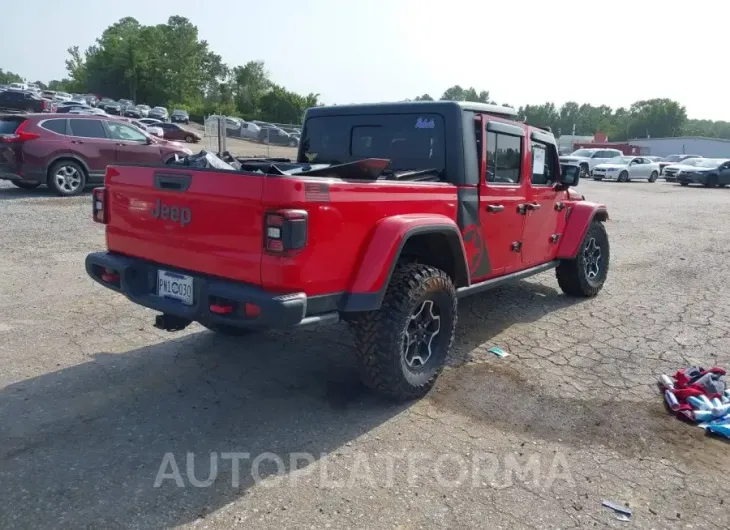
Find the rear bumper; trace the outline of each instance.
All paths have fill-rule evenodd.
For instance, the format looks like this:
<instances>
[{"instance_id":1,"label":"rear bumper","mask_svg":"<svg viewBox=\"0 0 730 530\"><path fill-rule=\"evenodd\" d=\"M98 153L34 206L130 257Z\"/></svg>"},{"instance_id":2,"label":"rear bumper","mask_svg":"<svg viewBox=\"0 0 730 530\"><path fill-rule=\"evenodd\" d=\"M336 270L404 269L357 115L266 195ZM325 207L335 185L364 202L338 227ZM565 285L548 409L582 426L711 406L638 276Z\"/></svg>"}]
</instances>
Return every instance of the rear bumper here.
<instances>
[{"instance_id":1,"label":"rear bumper","mask_svg":"<svg viewBox=\"0 0 730 530\"><path fill-rule=\"evenodd\" d=\"M5 168L6 169L0 168L0 180L4 180L21 182L45 182L46 178L46 174L44 170L40 169L24 169L21 171Z\"/></svg>"},{"instance_id":2,"label":"rear bumper","mask_svg":"<svg viewBox=\"0 0 730 530\"><path fill-rule=\"evenodd\" d=\"M239 282L231 281L157 264L143 260L106 252L90 253L86 258L86 269L91 278L106 287L122 294L135 303L164 313L193 321L229 325L244 328L286 328L301 325L319 323L326 320L336 320L339 316L336 311L316 311L325 309L322 303L307 297L305 293L272 293L258 287ZM193 305L187 305L178 301L157 296L157 276L160 269L193 277ZM223 304L233 306L232 312L222 315L210 311L211 304ZM102 275L105 268L114 270L120 278L114 282L103 281ZM247 316L246 303L256 306L259 312L258 316Z\"/></svg>"}]
</instances>

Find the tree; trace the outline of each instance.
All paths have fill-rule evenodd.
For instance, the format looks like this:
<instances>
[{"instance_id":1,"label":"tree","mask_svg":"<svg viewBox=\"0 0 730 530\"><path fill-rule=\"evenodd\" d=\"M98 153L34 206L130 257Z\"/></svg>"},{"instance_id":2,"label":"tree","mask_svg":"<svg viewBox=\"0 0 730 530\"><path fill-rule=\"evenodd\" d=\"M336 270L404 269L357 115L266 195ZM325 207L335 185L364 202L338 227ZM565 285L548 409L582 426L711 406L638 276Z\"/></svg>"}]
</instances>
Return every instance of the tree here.
<instances>
[{"instance_id":1,"label":"tree","mask_svg":"<svg viewBox=\"0 0 730 530\"><path fill-rule=\"evenodd\" d=\"M440 100L457 101L466 101L486 103L494 103L490 98L489 92L483 90L479 93L472 87L465 89L458 85L454 85L446 90L441 97Z\"/></svg>"},{"instance_id":2,"label":"tree","mask_svg":"<svg viewBox=\"0 0 730 530\"><path fill-rule=\"evenodd\" d=\"M0 84L21 83L25 80L19 75L9 71L4 72L1 68L0 71Z\"/></svg>"},{"instance_id":3,"label":"tree","mask_svg":"<svg viewBox=\"0 0 730 530\"><path fill-rule=\"evenodd\" d=\"M424 94L415 98L414 101L434 101L434 100L429 94L425 93Z\"/></svg>"}]
</instances>

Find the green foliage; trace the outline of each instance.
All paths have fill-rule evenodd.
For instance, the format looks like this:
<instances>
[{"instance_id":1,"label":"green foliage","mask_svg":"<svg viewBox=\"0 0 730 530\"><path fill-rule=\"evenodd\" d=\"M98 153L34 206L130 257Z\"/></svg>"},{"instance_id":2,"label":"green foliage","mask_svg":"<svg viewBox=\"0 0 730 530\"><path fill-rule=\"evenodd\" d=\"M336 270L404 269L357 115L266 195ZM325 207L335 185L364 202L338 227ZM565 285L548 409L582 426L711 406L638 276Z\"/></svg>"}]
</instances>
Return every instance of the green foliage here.
<instances>
[{"instance_id":1,"label":"green foliage","mask_svg":"<svg viewBox=\"0 0 730 530\"><path fill-rule=\"evenodd\" d=\"M9 71L5 72L0 68L0 84L4 84L2 85L13 83L19 83L24 82L24 79L19 75Z\"/></svg>"}]
</instances>

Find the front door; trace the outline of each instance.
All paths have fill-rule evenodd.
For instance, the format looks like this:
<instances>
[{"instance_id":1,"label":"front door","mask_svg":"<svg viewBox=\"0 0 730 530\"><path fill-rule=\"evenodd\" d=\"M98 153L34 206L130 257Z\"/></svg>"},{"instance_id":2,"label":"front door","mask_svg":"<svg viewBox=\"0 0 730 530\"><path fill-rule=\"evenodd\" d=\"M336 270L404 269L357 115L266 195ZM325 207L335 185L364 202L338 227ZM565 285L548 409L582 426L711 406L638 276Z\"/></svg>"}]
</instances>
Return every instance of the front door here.
<instances>
[{"instance_id":1,"label":"front door","mask_svg":"<svg viewBox=\"0 0 730 530\"><path fill-rule=\"evenodd\" d=\"M109 136L115 141L116 159L117 163L127 163L147 165L156 165L162 162L159 148L155 143L149 144L146 136L137 129L128 125L119 122L109 121L106 124L109 131Z\"/></svg>"},{"instance_id":2,"label":"front door","mask_svg":"<svg viewBox=\"0 0 730 530\"><path fill-rule=\"evenodd\" d=\"M525 220L521 209L525 202L526 178L525 163L526 141L524 128L489 118L482 130L482 138L487 137L486 145L482 142L483 175L480 184L479 217L486 251L484 255L487 262L473 272L473 281L479 281L490 277L514 272L521 267L522 236Z\"/></svg>"},{"instance_id":3,"label":"front door","mask_svg":"<svg viewBox=\"0 0 730 530\"><path fill-rule=\"evenodd\" d=\"M525 267L530 267L554 260L557 253L558 242L562 228L561 221L564 217L564 209L560 207L558 198L564 196L566 192L559 192L555 188L559 167L557 151L553 143L531 140L531 164L530 173L531 177L527 195L525 226L523 237L522 259Z\"/></svg>"}]
</instances>

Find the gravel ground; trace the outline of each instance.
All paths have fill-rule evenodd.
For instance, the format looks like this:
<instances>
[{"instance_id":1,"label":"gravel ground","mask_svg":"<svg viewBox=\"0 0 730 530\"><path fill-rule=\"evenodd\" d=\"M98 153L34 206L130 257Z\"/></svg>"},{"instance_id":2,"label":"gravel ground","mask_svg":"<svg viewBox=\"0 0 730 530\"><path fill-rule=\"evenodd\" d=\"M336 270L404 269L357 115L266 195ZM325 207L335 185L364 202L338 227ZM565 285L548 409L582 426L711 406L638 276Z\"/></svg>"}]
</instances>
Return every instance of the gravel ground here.
<instances>
[{"instance_id":1,"label":"gravel ground","mask_svg":"<svg viewBox=\"0 0 730 530\"><path fill-rule=\"evenodd\" d=\"M220 338L196 325L174 335L152 328L154 314L93 283L84 273L84 255L104 247L103 229L90 221L90 196L61 200L42 190L29 193L0 183L0 364L0 528L310 528L559 528L628 525L600 505L603 498L631 506L632 528L729 528L730 445L667 415L655 384L656 376L692 363L730 365L730 189L688 189L662 182L628 184L581 182L580 190L609 207L612 260L609 280L599 297L584 302L563 297L551 272L460 303L459 331L450 364L430 396L409 406L392 406L367 393L358 383L352 360L352 340L344 325L270 333L237 340ZM495 344L512 353L501 360L486 351Z\"/></svg>"}]
</instances>

